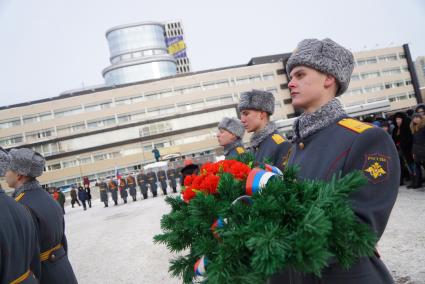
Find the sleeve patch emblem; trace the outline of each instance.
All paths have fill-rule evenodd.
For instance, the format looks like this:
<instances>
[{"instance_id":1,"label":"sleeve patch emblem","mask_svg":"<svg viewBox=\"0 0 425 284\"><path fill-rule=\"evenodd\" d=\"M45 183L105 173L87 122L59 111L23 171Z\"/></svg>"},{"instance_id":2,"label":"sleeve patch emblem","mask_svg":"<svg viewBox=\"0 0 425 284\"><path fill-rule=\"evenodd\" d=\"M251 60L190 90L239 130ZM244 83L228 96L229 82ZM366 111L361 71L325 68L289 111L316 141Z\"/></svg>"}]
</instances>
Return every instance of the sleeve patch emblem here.
<instances>
[{"instance_id":1,"label":"sleeve patch emblem","mask_svg":"<svg viewBox=\"0 0 425 284\"><path fill-rule=\"evenodd\" d=\"M365 155L365 160L363 168L363 171L369 181L375 184L379 183L385 180L388 176L388 165L389 157L383 155L377 154L369 154Z\"/></svg>"},{"instance_id":2,"label":"sleeve patch emblem","mask_svg":"<svg viewBox=\"0 0 425 284\"><path fill-rule=\"evenodd\" d=\"M285 140L282 136L278 134L274 134L273 136L272 134L272 138L277 145L278 143L278 145L284 142L285 142Z\"/></svg>"},{"instance_id":3,"label":"sleeve patch emblem","mask_svg":"<svg viewBox=\"0 0 425 284\"><path fill-rule=\"evenodd\" d=\"M238 154L242 154L246 152L245 151L244 148L239 146L239 147L236 148L236 150Z\"/></svg>"}]
</instances>

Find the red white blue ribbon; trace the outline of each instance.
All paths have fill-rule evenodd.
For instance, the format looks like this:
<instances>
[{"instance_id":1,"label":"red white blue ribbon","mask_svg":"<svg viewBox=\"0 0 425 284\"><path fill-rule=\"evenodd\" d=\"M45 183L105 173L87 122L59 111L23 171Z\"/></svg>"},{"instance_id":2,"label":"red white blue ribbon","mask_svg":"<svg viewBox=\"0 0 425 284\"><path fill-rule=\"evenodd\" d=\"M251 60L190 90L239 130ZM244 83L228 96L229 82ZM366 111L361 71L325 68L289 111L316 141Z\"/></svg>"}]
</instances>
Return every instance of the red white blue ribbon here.
<instances>
[{"instance_id":1,"label":"red white blue ribbon","mask_svg":"<svg viewBox=\"0 0 425 284\"><path fill-rule=\"evenodd\" d=\"M207 263L208 261L206 257L204 256L203 256L195 263L194 267L194 271L197 276L203 276L205 274L206 270Z\"/></svg>"},{"instance_id":2,"label":"red white blue ribbon","mask_svg":"<svg viewBox=\"0 0 425 284\"><path fill-rule=\"evenodd\" d=\"M273 177L277 175L277 174L271 171L267 171L259 168L254 168L249 174L246 183L246 194L250 196L261 191L266 185L269 180Z\"/></svg>"}]
</instances>

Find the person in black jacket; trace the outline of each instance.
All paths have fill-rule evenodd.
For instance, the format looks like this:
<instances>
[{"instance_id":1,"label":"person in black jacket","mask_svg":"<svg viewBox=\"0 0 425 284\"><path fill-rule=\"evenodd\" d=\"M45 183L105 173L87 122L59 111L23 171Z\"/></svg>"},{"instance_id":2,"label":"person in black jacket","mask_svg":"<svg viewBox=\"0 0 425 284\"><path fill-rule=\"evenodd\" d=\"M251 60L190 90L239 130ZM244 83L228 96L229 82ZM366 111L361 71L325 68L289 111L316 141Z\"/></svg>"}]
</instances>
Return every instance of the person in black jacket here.
<instances>
[{"instance_id":1,"label":"person in black jacket","mask_svg":"<svg viewBox=\"0 0 425 284\"><path fill-rule=\"evenodd\" d=\"M414 172L414 179L413 188L422 188L422 177L421 168L425 166L425 116L418 113L415 113L412 117L412 121L410 126L413 136L413 143L412 150L413 158L415 163Z\"/></svg>"},{"instance_id":2,"label":"person in black jacket","mask_svg":"<svg viewBox=\"0 0 425 284\"><path fill-rule=\"evenodd\" d=\"M395 127L392 133L392 137L398 151L400 161L401 173L400 181L400 185L403 185L405 180L411 180L411 184L407 187L412 187L414 182L413 179L413 171L414 163L412 153L412 149L413 137L410 128L410 120L404 112L398 112L394 115L393 119L395 123Z\"/></svg>"},{"instance_id":3,"label":"person in black jacket","mask_svg":"<svg viewBox=\"0 0 425 284\"><path fill-rule=\"evenodd\" d=\"M78 190L78 199L82 202L84 210L87 210L86 202L87 200L87 193L81 185L79 185Z\"/></svg>"},{"instance_id":4,"label":"person in black jacket","mask_svg":"<svg viewBox=\"0 0 425 284\"><path fill-rule=\"evenodd\" d=\"M92 200L91 191L89 185L90 184L84 184L84 191L86 192L87 202L89 206L90 209L91 207L91 198Z\"/></svg>"}]
</instances>

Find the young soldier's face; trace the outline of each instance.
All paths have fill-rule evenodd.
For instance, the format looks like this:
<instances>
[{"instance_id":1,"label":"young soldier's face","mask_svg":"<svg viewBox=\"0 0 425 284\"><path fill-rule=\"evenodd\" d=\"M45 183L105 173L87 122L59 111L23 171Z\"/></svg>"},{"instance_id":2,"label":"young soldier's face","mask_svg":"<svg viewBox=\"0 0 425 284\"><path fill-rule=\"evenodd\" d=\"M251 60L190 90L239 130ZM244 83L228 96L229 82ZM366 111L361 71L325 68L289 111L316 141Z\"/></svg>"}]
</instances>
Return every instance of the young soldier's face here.
<instances>
[{"instance_id":1,"label":"young soldier's face","mask_svg":"<svg viewBox=\"0 0 425 284\"><path fill-rule=\"evenodd\" d=\"M225 146L231 143L236 140L236 136L232 133L224 129L222 129L220 128L216 136L218 140L220 146Z\"/></svg>"},{"instance_id":2,"label":"young soldier's face","mask_svg":"<svg viewBox=\"0 0 425 284\"><path fill-rule=\"evenodd\" d=\"M241 111L241 121L244 127L247 131L248 132L254 132L260 129L263 124L265 124L263 122L266 118L267 120L267 115L265 112L254 110L245 110Z\"/></svg>"},{"instance_id":3,"label":"young soldier's face","mask_svg":"<svg viewBox=\"0 0 425 284\"><path fill-rule=\"evenodd\" d=\"M10 188L16 188L17 185L20 177L20 175L10 170L7 170L5 174L5 178L6 182Z\"/></svg>"},{"instance_id":4,"label":"young soldier's face","mask_svg":"<svg viewBox=\"0 0 425 284\"><path fill-rule=\"evenodd\" d=\"M301 108L307 111L316 109L325 104L327 99L327 97L323 96L325 92L326 81L328 76L313 69L308 67L302 66L297 66L291 71L290 76L291 80L288 84L292 100L292 105L297 108Z\"/></svg>"}]
</instances>

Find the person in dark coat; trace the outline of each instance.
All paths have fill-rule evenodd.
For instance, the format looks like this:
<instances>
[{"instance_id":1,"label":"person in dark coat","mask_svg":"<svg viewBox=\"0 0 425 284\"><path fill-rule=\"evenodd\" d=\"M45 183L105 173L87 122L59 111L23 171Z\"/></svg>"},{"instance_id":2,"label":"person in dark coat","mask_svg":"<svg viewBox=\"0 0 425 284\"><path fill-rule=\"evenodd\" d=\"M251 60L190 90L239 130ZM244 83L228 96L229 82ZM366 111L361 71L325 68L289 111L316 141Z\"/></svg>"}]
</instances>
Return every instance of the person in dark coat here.
<instances>
[{"instance_id":1,"label":"person in dark coat","mask_svg":"<svg viewBox=\"0 0 425 284\"><path fill-rule=\"evenodd\" d=\"M86 202L87 200L87 193L81 185L79 185L78 190L78 198L82 203L84 210L87 210Z\"/></svg>"},{"instance_id":2,"label":"person in dark coat","mask_svg":"<svg viewBox=\"0 0 425 284\"><path fill-rule=\"evenodd\" d=\"M100 182L96 184L99 188L100 199L104 204L105 209L107 206L108 208L108 190L107 185L103 178L100 178Z\"/></svg>"},{"instance_id":3,"label":"person in dark coat","mask_svg":"<svg viewBox=\"0 0 425 284\"><path fill-rule=\"evenodd\" d=\"M330 181L335 175L345 175L354 171L362 171L368 183L349 196L350 204L359 221L368 225L376 234L379 240L384 231L397 196L400 168L397 151L389 135L379 128L348 117L339 100L334 97L343 94L348 86L354 66L354 58L350 51L329 39L320 40L310 39L302 41L287 62L286 69L291 79L288 85L291 95L294 108L301 108L305 112L294 122L294 144L289 155L287 165L299 167L298 179ZM378 284L395 283L377 252L372 256L359 258L350 269L345 269L332 258L328 260L328 266L321 271L321 278L308 274L301 274L290 268L280 274L274 275L268 283L337 284Z\"/></svg>"},{"instance_id":4,"label":"person in dark coat","mask_svg":"<svg viewBox=\"0 0 425 284\"><path fill-rule=\"evenodd\" d=\"M65 195L63 193L59 188L56 188L56 193L57 191L59 198L58 196L58 201L62 209L64 215L65 213L64 207L66 200Z\"/></svg>"},{"instance_id":5,"label":"person in dark coat","mask_svg":"<svg viewBox=\"0 0 425 284\"><path fill-rule=\"evenodd\" d=\"M414 170L413 176L414 180L413 186L412 188L416 189L422 187L422 168L425 168L425 116L418 113L415 113L412 117L411 126L410 124L411 131L413 135L413 141L412 152L415 165Z\"/></svg>"},{"instance_id":6,"label":"person in dark coat","mask_svg":"<svg viewBox=\"0 0 425 284\"><path fill-rule=\"evenodd\" d=\"M74 208L74 204L77 203L79 207L80 205L81 207L81 205L79 201L78 202L77 191L73 185L70 192L71 200L71 204L73 209Z\"/></svg>"},{"instance_id":7,"label":"person in dark coat","mask_svg":"<svg viewBox=\"0 0 425 284\"><path fill-rule=\"evenodd\" d=\"M35 226L30 212L24 207L8 196L0 186L0 242L1 246L0 251L0 284L21 283L36 284L41 276L41 265L39 257L39 248L37 230ZM0 177L4 176L10 159L7 152L0 147Z\"/></svg>"},{"instance_id":8,"label":"person in dark coat","mask_svg":"<svg viewBox=\"0 0 425 284\"><path fill-rule=\"evenodd\" d=\"M188 176L189 176L193 174L196 175L199 173L199 166L195 164L189 164L182 168L180 172L182 177L180 181L181 186L184 186L184 181L187 175Z\"/></svg>"},{"instance_id":9,"label":"person in dark coat","mask_svg":"<svg viewBox=\"0 0 425 284\"><path fill-rule=\"evenodd\" d=\"M135 201L137 200L137 196L136 181L133 175L131 174L129 174L126 179L129 190L130 196L132 196L133 201Z\"/></svg>"},{"instance_id":10,"label":"person in dark coat","mask_svg":"<svg viewBox=\"0 0 425 284\"><path fill-rule=\"evenodd\" d=\"M140 190L141 193L144 199L147 199L148 197L148 178L146 174L145 175L143 168L137 176L137 182L139 186Z\"/></svg>"},{"instance_id":11,"label":"person in dark coat","mask_svg":"<svg viewBox=\"0 0 425 284\"><path fill-rule=\"evenodd\" d=\"M413 172L414 164L412 152L413 141L413 137L410 128L410 120L405 113L399 112L394 115L395 127L392 133L392 137L398 151L400 161L401 171L400 185L403 185L405 180L410 180L412 184L408 185L409 188L413 187L414 180L413 176Z\"/></svg>"},{"instance_id":12,"label":"person in dark coat","mask_svg":"<svg viewBox=\"0 0 425 284\"><path fill-rule=\"evenodd\" d=\"M172 167L171 163L169 163L169 169L168 167L167 173L168 179L172 188L174 193L178 192L177 191L177 177L176 170L173 168Z\"/></svg>"},{"instance_id":13,"label":"person in dark coat","mask_svg":"<svg viewBox=\"0 0 425 284\"><path fill-rule=\"evenodd\" d=\"M91 194L91 190L89 184L85 183L87 184L84 184L84 190L86 193L87 198L87 202L89 206L90 209L91 207L91 201L92 197Z\"/></svg>"},{"instance_id":14,"label":"person in dark coat","mask_svg":"<svg viewBox=\"0 0 425 284\"><path fill-rule=\"evenodd\" d=\"M114 206L117 206L118 204L118 189L117 182L111 178L108 183L108 188L111 194L111 196L114 202Z\"/></svg>"},{"instance_id":15,"label":"person in dark coat","mask_svg":"<svg viewBox=\"0 0 425 284\"><path fill-rule=\"evenodd\" d=\"M239 119L226 117L221 120L218 126L218 131L216 136L218 140L220 146L224 147L224 154L226 160L234 158L246 152L242 141L245 131L244 127Z\"/></svg>"},{"instance_id":16,"label":"person in dark coat","mask_svg":"<svg viewBox=\"0 0 425 284\"><path fill-rule=\"evenodd\" d=\"M127 188L127 184L125 180L126 179L121 178L119 182L119 187L118 187L120 194L120 196L123 200L125 205L127 202L128 195Z\"/></svg>"},{"instance_id":17,"label":"person in dark coat","mask_svg":"<svg viewBox=\"0 0 425 284\"><path fill-rule=\"evenodd\" d=\"M150 187L151 192L153 196L153 197L157 197L157 182L158 180L156 175L155 172L152 171L147 173L147 176Z\"/></svg>"},{"instance_id":18,"label":"person in dark coat","mask_svg":"<svg viewBox=\"0 0 425 284\"><path fill-rule=\"evenodd\" d=\"M9 151L10 161L6 173L6 181L10 187L15 189L13 196L17 202L25 206L31 214L38 233L38 238L40 251L41 271L40 283L45 284L59 283L70 284L78 283L68 258L68 250L66 237L64 232L65 228L64 219L60 205L49 196L39 183L36 178L43 173L45 162L44 158L39 154L28 148L21 148L19 149L13 149Z\"/></svg>"},{"instance_id":19,"label":"person in dark coat","mask_svg":"<svg viewBox=\"0 0 425 284\"><path fill-rule=\"evenodd\" d=\"M161 189L162 189L164 195L167 195L167 181L166 172L163 170L161 170L157 172L158 179L161 185Z\"/></svg>"},{"instance_id":20,"label":"person in dark coat","mask_svg":"<svg viewBox=\"0 0 425 284\"><path fill-rule=\"evenodd\" d=\"M155 147L154 148L152 151L152 152L154 155L156 162L159 162L160 157L160 153L158 149Z\"/></svg>"},{"instance_id":21,"label":"person in dark coat","mask_svg":"<svg viewBox=\"0 0 425 284\"><path fill-rule=\"evenodd\" d=\"M255 164L267 163L282 169L286 166L283 163L292 144L289 142L280 135L274 122L270 122L270 116L274 113L275 103L275 99L273 94L269 92L257 90L251 90L253 91L242 93L241 95L238 107L241 115L241 121L248 133L249 132L253 132L251 139L251 149L250 149L255 156Z\"/></svg>"}]
</instances>

